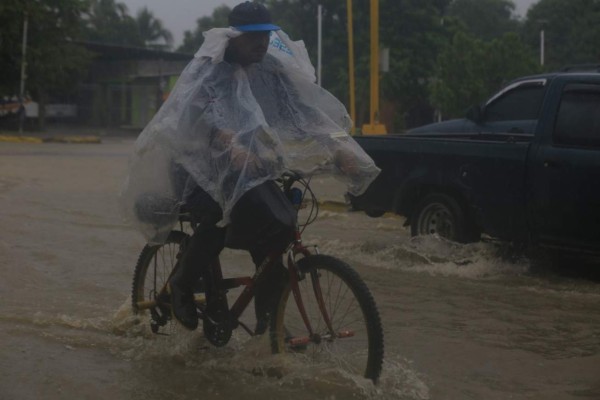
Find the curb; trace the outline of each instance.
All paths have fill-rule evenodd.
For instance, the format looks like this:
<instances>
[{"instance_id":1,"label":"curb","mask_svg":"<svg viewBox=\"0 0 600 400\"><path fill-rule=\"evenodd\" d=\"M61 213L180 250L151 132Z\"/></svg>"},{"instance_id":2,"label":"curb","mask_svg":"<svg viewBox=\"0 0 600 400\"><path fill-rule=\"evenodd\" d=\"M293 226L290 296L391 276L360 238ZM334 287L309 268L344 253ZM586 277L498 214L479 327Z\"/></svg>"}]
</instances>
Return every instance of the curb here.
<instances>
[{"instance_id":1,"label":"curb","mask_svg":"<svg viewBox=\"0 0 600 400\"><path fill-rule=\"evenodd\" d=\"M341 212L345 212L350 210L351 209L351 205L343 202L332 200L324 200L318 202L320 208L328 211Z\"/></svg>"},{"instance_id":2,"label":"curb","mask_svg":"<svg viewBox=\"0 0 600 400\"><path fill-rule=\"evenodd\" d=\"M45 143L67 143L88 144L98 144L102 143L100 138L96 136L66 136L60 137L52 137L44 138L43 141Z\"/></svg>"},{"instance_id":3,"label":"curb","mask_svg":"<svg viewBox=\"0 0 600 400\"><path fill-rule=\"evenodd\" d=\"M343 212L360 213L365 213L361 210L355 210L350 203L334 200L324 200L318 202L320 209L339 213ZM386 212L380 217L372 217L375 218L380 218L405 219L405 218L394 213L390 211L391 212Z\"/></svg>"},{"instance_id":4,"label":"curb","mask_svg":"<svg viewBox=\"0 0 600 400\"><path fill-rule=\"evenodd\" d=\"M24 136L12 136L0 135L0 142L7 143L43 143L43 140L41 138Z\"/></svg>"},{"instance_id":5,"label":"curb","mask_svg":"<svg viewBox=\"0 0 600 400\"><path fill-rule=\"evenodd\" d=\"M65 143L88 144L97 144L101 143L101 139L96 136L63 136L43 137L24 136L4 135L0 135L0 142L9 143L34 143L38 144L43 143Z\"/></svg>"}]
</instances>

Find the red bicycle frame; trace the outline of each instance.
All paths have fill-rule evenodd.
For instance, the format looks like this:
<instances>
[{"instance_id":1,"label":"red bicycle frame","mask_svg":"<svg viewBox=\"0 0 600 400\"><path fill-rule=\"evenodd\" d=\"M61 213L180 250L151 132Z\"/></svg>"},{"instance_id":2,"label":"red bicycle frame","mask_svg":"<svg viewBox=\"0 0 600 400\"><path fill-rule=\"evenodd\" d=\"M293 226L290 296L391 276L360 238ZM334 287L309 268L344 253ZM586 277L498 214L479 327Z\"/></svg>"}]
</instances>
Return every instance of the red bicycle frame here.
<instances>
[{"instance_id":1,"label":"red bicycle frame","mask_svg":"<svg viewBox=\"0 0 600 400\"><path fill-rule=\"evenodd\" d=\"M282 255L282 252L271 252L256 271L253 277L222 278L222 272L220 262L216 259L212 267L218 282L218 289L225 290L244 286L244 289L230 309L230 321L235 321L233 328L240 324L250 335L254 334L249 328L238 320L254 296L256 282L263 274L271 269ZM302 244L301 233L297 230L295 239L288 249L287 265L292 293L302 319L310 336L303 338L294 338L290 340L291 345L308 343L309 341L317 339L309 320L299 288L299 282L302 273L298 269L295 259L297 255L310 256L311 252ZM328 329L331 335L336 335L331 324L331 320L326 308L318 275L316 271L310 271L310 276L318 306Z\"/></svg>"}]
</instances>

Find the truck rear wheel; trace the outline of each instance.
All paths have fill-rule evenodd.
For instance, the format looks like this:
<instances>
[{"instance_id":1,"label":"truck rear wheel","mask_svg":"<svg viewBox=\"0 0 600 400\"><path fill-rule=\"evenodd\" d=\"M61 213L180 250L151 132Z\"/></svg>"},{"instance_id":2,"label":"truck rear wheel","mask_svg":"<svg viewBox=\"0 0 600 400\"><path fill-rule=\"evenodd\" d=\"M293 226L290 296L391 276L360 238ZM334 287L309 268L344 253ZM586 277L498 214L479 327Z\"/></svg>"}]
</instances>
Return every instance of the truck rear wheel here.
<instances>
[{"instance_id":1,"label":"truck rear wheel","mask_svg":"<svg viewBox=\"0 0 600 400\"><path fill-rule=\"evenodd\" d=\"M448 195L441 193L433 193L424 197L417 205L414 212L411 217L411 236L436 235L452 241L465 243L479 240L479 233L473 228L473 224L468 218L464 209L456 199Z\"/></svg>"}]
</instances>

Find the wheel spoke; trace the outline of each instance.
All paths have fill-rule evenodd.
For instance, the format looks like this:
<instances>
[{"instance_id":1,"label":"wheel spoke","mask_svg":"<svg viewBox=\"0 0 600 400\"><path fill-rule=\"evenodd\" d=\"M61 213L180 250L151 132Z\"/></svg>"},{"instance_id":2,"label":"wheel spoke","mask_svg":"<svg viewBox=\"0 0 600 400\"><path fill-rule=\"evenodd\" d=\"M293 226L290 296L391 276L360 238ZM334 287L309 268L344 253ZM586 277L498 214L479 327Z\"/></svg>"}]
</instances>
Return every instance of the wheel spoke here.
<instances>
[{"instance_id":1,"label":"wheel spoke","mask_svg":"<svg viewBox=\"0 0 600 400\"><path fill-rule=\"evenodd\" d=\"M141 303L146 309L146 305L150 305L149 309L151 317L151 325L153 332L158 333L161 331L172 332L174 328L171 320L169 308L159 296L163 290L177 261L177 256L182 242L187 237L186 233L173 231L163 245L146 246L143 250L138 260L134 275L134 281L132 293L132 299L134 311L138 313L145 313L146 311L139 308L137 305Z\"/></svg>"},{"instance_id":2,"label":"wheel spoke","mask_svg":"<svg viewBox=\"0 0 600 400\"><path fill-rule=\"evenodd\" d=\"M301 295L315 333L315 337L310 337L303 323L294 301L290 297L288 288L274 314L271 328L273 351L281 352L299 353L316 363L331 363L342 370L371 378L376 380L380 372L383 353L383 335L381 331L381 325L376 307L368 290L358 275L346 264L334 258L325 256L312 256L300 261L298 265L305 271L318 271L325 306L334 331L330 332L325 323L309 279L304 280L301 289ZM291 342L285 339L294 338Z\"/></svg>"}]
</instances>

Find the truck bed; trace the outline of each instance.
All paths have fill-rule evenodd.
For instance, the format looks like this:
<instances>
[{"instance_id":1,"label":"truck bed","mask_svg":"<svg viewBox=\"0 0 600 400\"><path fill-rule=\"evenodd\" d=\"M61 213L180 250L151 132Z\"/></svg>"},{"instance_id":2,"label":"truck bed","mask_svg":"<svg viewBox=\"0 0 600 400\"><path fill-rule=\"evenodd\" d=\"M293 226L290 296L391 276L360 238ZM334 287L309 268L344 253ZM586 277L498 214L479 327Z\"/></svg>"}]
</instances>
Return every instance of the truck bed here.
<instances>
[{"instance_id":1,"label":"truck bed","mask_svg":"<svg viewBox=\"0 0 600 400\"><path fill-rule=\"evenodd\" d=\"M382 172L364 195L351 199L353 207L374 216L390 211L406 216L408 224L417 201L426 191L447 192L461 201L468 209L468 213L478 226L491 228L485 230L491 235L502 238L522 238L526 235L525 184L527 158L533 135L513 134L445 134L363 136L355 137L357 141L377 163Z\"/></svg>"}]
</instances>

